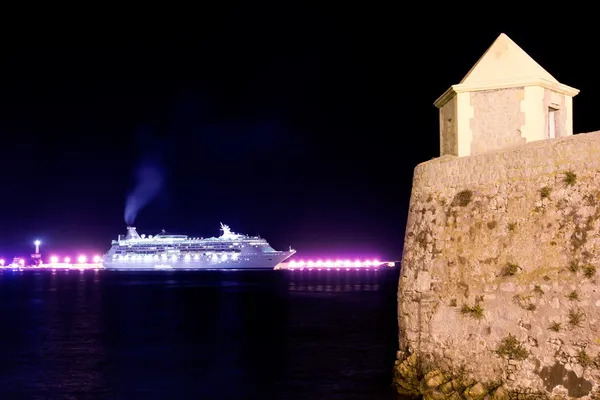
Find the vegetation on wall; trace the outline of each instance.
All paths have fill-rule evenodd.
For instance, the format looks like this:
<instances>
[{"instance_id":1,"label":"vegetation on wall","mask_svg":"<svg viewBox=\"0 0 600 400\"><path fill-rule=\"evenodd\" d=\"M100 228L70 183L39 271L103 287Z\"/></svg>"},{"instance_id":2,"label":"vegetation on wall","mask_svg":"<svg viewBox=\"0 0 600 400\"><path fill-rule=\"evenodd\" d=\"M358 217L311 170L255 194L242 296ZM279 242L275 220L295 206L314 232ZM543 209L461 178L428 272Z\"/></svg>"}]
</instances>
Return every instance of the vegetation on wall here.
<instances>
[{"instance_id":1,"label":"vegetation on wall","mask_svg":"<svg viewBox=\"0 0 600 400\"><path fill-rule=\"evenodd\" d=\"M540 190L540 197L543 199L548 198L550 195L552 189L550 187L546 186L541 189Z\"/></svg>"},{"instance_id":2,"label":"vegetation on wall","mask_svg":"<svg viewBox=\"0 0 600 400\"><path fill-rule=\"evenodd\" d=\"M477 303L473 305L464 304L459 312L463 315L471 317L475 319L482 319L484 315L484 313L483 315L484 310L479 303Z\"/></svg>"},{"instance_id":3,"label":"vegetation on wall","mask_svg":"<svg viewBox=\"0 0 600 400\"><path fill-rule=\"evenodd\" d=\"M552 322L548 329L554 332L560 332L561 330L562 324L558 322Z\"/></svg>"},{"instance_id":4,"label":"vegetation on wall","mask_svg":"<svg viewBox=\"0 0 600 400\"><path fill-rule=\"evenodd\" d=\"M456 206L465 207L472 201L473 196L473 192L470 190L463 190L456 194L452 204Z\"/></svg>"},{"instance_id":5,"label":"vegetation on wall","mask_svg":"<svg viewBox=\"0 0 600 400\"><path fill-rule=\"evenodd\" d=\"M517 264L513 263L507 263L507 264L502 271L502 276L514 276L518 271L520 267Z\"/></svg>"},{"instance_id":6,"label":"vegetation on wall","mask_svg":"<svg viewBox=\"0 0 600 400\"><path fill-rule=\"evenodd\" d=\"M585 315L582 311L574 309L571 309L568 314L569 324L572 328L581 327L585 317Z\"/></svg>"},{"instance_id":7,"label":"vegetation on wall","mask_svg":"<svg viewBox=\"0 0 600 400\"><path fill-rule=\"evenodd\" d=\"M593 278L596 274L597 271L595 266L591 265L588 264L583 267L583 272L585 277L588 278Z\"/></svg>"},{"instance_id":8,"label":"vegetation on wall","mask_svg":"<svg viewBox=\"0 0 600 400\"><path fill-rule=\"evenodd\" d=\"M577 175L572 171L570 170L564 173L564 175L563 182L568 185L571 186L575 184L577 180Z\"/></svg>"},{"instance_id":9,"label":"vegetation on wall","mask_svg":"<svg viewBox=\"0 0 600 400\"><path fill-rule=\"evenodd\" d=\"M511 359L515 360L520 361L527 359L529 355L529 353L517 339L512 335L510 334L502 340L499 344L495 351L497 355Z\"/></svg>"},{"instance_id":10,"label":"vegetation on wall","mask_svg":"<svg viewBox=\"0 0 600 400\"><path fill-rule=\"evenodd\" d=\"M579 293L575 290L571 292L566 296L569 300L574 301L579 301Z\"/></svg>"},{"instance_id":11,"label":"vegetation on wall","mask_svg":"<svg viewBox=\"0 0 600 400\"><path fill-rule=\"evenodd\" d=\"M569 268L570 271L574 273L577 273L579 269L579 265L578 263L573 261L573 262L570 263L568 268Z\"/></svg>"}]
</instances>

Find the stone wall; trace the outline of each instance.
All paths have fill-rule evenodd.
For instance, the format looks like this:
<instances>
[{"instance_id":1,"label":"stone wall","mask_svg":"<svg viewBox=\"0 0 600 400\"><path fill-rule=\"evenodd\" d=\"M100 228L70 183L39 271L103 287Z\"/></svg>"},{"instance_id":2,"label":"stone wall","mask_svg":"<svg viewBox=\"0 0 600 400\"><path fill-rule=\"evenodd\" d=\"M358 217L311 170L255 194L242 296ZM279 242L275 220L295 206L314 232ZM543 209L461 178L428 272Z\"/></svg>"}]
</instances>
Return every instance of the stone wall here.
<instances>
[{"instance_id":1,"label":"stone wall","mask_svg":"<svg viewBox=\"0 0 600 400\"><path fill-rule=\"evenodd\" d=\"M457 132L458 132L457 123L457 98L455 96L446 103L440 110L440 125L441 129L440 140L440 155L457 155L458 151Z\"/></svg>"},{"instance_id":2,"label":"stone wall","mask_svg":"<svg viewBox=\"0 0 600 400\"><path fill-rule=\"evenodd\" d=\"M521 109L521 103L525 95L524 88L516 88L482 91L470 93L474 116L470 122L473 135L470 154L475 155L498 149L523 144L527 141L521 134L521 128L525 123L525 114Z\"/></svg>"},{"instance_id":3,"label":"stone wall","mask_svg":"<svg viewBox=\"0 0 600 400\"><path fill-rule=\"evenodd\" d=\"M399 288L400 349L395 369L395 383L400 393L435 399L453 398L482 399L487 395L494 399L523 398L598 398L600 391L600 290L598 269L600 265L600 131L552 140L536 141L513 149L461 158L446 156L418 165L415 170Z\"/></svg>"}]
</instances>

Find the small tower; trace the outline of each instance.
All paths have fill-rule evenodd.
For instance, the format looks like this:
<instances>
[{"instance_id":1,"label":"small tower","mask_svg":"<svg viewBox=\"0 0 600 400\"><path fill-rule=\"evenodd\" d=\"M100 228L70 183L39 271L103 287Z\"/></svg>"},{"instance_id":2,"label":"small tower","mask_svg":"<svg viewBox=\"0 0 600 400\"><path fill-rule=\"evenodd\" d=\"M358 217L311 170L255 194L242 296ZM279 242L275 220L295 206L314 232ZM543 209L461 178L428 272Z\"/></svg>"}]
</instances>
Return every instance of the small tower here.
<instances>
[{"instance_id":1,"label":"small tower","mask_svg":"<svg viewBox=\"0 0 600 400\"><path fill-rule=\"evenodd\" d=\"M572 135L572 100L580 91L560 83L537 63L506 35L502 33L462 80L459 84L451 86L434 104L439 109L440 123L440 155L469 156L507 148L537 140L557 138Z\"/></svg>"}]
</instances>

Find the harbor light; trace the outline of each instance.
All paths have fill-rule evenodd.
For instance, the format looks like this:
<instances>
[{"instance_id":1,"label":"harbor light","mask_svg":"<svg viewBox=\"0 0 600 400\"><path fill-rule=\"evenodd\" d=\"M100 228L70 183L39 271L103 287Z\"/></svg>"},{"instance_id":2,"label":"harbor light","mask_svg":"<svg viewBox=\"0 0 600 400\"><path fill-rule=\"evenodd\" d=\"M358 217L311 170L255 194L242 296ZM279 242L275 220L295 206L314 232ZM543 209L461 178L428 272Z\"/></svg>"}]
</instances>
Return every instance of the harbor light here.
<instances>
[{"instance_id":1,"label":"harbor light","mask_svg":"<svg viewBox=\"0 0 600 400\"><path fill-rule=\"evenodd\" d=\"M5 264L5 260L4 259L0 259L0 266L4 266Z\"/></svg>"},{"instance_id":2,"label":"harbor light","mask_svg":"<svg viewBox=\"0 0 600 400\"><path fill-rule=\"evenodd\" d=\"M52 256L50 259L50 263L53 264L59 263L58 262L58 257L56 256Z\"/></svg>"},{"instance_id":3,"label":"harbor light","mask_svg":"<svg viewBox=\"0 0 600 400\"><path fill-rule=\"evenodd\" d=\"M20 265L23 266L24 266L25 261L23 260L25 259L20 259L19 262Z\"/></svg>"},{"instance_id":4,"label":"harbor light","mask_svg":"<svg viewBox=\"0 0 600 400\"><path fill-rule=\"evenodd\" d=\"M330 270L334 268L339 271L343 269L348 270L346 271L363 269L370 270L371 267L377 268L383 265L387 265L389 267L394 267L396 262L382 262L377 259L372 260L368 259L364 260L356 259L353 261L349 259L343 261L338 259L335 262L330 259L324 261L320 258L315 261L311 260L292 260L284 267L281 269L301 269L308 268L309 270L316 269L320 270L323 268Z\"/></svg>"},{"instance_id":5,"label":"harbor light","mask_svg":"<svg viewBox=\"0 0 600 400\"><path fill-rule=\"evenodd\" d=\"M93 257L93 262L95 263L99 263L101 259L101 257L97 255Z\"/></svg>"},{"instance_id":6,"label":"harbor light","mask_svg":"<svg viewBox=\"0 0 600 400\"><path fill-rule=\"evenodd\" d=\"M86 263L87 259L88 258L84 255L80 255L78 258L78 263L82 264Z\"/></svg>"},{"instance_id":7,"label":"harbor light","mask_svg":"<svg viewBox=\"0 0 600 400\"><path fill-rule=\"evenodd\" d=\"M65 257L64 260L64 262L68 264L68 263L72 262L71 261L70 257Z\"/></svg>"},{"instance_id":8,"label":"harbor light","mask_svg":"<svg viewBox=\"0 0 600 400\"><path fill-rule=\"evenodd\" d=\"M36 240L34 241L35 249L35 253L38 254L39 254L39 247L41 243L40 240Z\"/></svg>"}]
</instances>

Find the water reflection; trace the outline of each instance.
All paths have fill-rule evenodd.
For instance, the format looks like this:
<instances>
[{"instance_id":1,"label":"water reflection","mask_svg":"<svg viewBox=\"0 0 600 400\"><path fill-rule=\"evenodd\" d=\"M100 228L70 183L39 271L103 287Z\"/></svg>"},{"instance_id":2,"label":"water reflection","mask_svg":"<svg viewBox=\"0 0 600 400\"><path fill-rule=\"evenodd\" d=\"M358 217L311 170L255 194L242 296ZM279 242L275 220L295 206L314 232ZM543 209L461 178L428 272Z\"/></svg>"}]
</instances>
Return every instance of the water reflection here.
<instances>
[{"instance_id":1,"label":"water reflection","mask_svg":"<svg viewBox=\"0 0 600 400\"><path fill-rule=\"evenodd\" d=\"M74 394L80 393L102 395L108 387L103 368L106 364L106 353L100 335L104 328L99 318L100 296L98 283L94 281L93 272L84 274L73 273L60 275L44 272L1 273L0 286L0 302L2 309L0 316L0 388L0 399L25 394L60 398L67 393Z\"/></svg>"},{"instance_id":2,"label":"water reflection","mask_svg":"<svg viewBox=\"0 0 600 400\"><path fill-rule=\"evenodd\" d=\"M208 399L285 398L370 399L387 398L396 346L396 307L395 296L398 274L393 271L313 271L112 273L108 271L5 271L0 272L0 399L42 396L61 399L66 394L83 398Z\"/></svg>"},{"instance_id":3,"label":"water reflection","mask_svg":"<svg viewBox=\"0 0 600 400\"><path fill-rule=\"evenodd\" d=\"M352 292L379 291L381 288L379 283L381 278L379 270L372 270L368 271L364 270L340 271L320 271L316 270L310 271L285 271L289 280L288 290L292 292L305 292L309 293L314 292Z\"/></svg>"}]
</instances>

